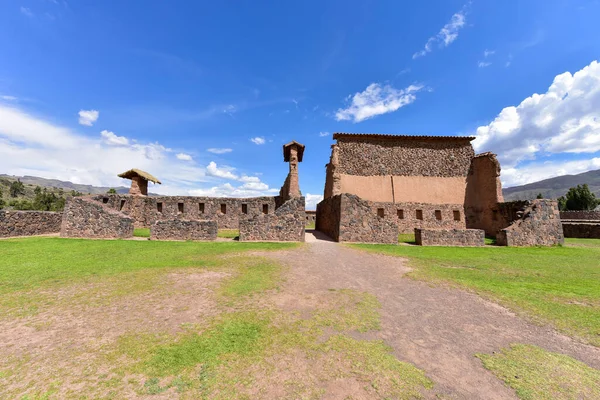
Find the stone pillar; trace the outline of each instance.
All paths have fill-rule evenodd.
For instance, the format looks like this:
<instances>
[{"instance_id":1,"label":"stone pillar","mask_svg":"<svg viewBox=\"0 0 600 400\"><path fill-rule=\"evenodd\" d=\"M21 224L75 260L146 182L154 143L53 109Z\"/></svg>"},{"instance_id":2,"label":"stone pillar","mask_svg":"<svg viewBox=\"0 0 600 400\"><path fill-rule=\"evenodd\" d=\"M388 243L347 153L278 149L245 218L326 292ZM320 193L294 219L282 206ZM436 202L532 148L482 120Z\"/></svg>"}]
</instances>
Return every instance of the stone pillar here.
<instances>
[{"instance_id":1,"label":"stone pillar","mask_svg":"<svg viewBox=\"0 0 600 400\"><path fill-rule=\"evenodd\" d=\"M292 146L290 149L289 174L288 198L300 197L301 195L299 186L298 171L298 150L296 146Z\"/></svg>"},{"instance_id":2,"label":"stone pillar","mask_svg":"<svg viewBox=\"0 0 600 400\"><path fill-rule=\"evenodd\" d=\"M140 176L136 176L131 178L131 186L129 192L130 195L136 195L147 196L148 192L148 181Z\"/></svg>"}]
</instances>

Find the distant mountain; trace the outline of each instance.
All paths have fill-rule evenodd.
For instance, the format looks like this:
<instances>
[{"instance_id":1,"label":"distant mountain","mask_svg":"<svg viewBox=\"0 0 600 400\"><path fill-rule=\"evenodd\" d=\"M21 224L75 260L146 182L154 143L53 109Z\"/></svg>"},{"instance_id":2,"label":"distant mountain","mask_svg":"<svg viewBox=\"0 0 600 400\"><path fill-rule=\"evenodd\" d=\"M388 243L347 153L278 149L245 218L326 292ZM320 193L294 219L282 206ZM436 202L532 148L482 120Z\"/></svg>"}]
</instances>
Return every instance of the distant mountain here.
<instances>
[{"instance_id":1,"label":"distant mountain","mask_svg":"<svg viewBox=\"0 0 600 400\"><path fill-rule=\"evenodd\" d=\"M560 176L525 185L512 187L503 189L504 200L506 201L535 199L540 192L544 198L557 198L566 194L570 188L582 184L588 184L591 191L595 193L597 197L600 197L600 170L596 170L574 175L568 175Z\"/></svg>"},{"instance_id":2,"label":"distant mountain","mask_svg":"<svg viewBox=\"0 0 600 400\"><path fill-rule=\"evenodd\" d=\"M20 179L20 181L26 185L37 186L49 188L62 189L66 192L70 192L73 190L86 194L102 194L107 192L111 188L107 187L98 187L90 185L79 184L75 184L71 182L30 176L16 176L0 174L0 181L3 185L1 186L6 186L10 185L10 182ZM113 188L120 194L126 194L129 192L129 188L121 186Z\"/></svg>"}]
</instances>

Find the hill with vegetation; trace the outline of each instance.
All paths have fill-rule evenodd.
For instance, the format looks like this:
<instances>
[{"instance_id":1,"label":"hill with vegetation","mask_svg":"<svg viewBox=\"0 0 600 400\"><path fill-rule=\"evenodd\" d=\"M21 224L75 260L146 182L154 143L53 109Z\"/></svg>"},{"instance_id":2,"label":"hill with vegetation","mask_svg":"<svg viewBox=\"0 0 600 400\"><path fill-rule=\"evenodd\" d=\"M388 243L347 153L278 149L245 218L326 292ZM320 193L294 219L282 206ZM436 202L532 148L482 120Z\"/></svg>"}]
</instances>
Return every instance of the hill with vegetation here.
<instances>
[{"instance_id":1,"label":"hill with vegetation","mask_svg":"<svg viewBox=\"0 0 600 400\"><path fill-rule=\"evenodd\" d=\"M588 184L591 192L595 193L597 197L600 197L600 170L596 170L574 175L565 175L552 178L520 186L511 187L503 189L503 192L505 201L522 200L526 200L535 199L537 195L541 193L543 198L556 199L566 194L570 188L579 185Z\"/></svg>"}]
</instances>

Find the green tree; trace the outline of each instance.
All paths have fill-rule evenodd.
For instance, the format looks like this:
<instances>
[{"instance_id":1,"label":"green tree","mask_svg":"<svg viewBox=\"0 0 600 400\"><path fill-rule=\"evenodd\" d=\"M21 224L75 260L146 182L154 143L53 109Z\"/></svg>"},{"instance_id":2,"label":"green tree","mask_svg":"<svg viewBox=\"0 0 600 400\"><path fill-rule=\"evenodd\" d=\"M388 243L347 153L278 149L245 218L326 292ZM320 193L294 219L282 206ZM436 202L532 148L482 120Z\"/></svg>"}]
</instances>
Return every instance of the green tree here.
<instances>
[{"instance_id":1,"label":"green tree","mask_svg":"<svg viewBox=\"0 0 600 400\"><path fill-rule=\"evenodd\" d=\"M15 198L21 195L25 194L25 188L23 183L18 179L17 181L13 181L10 186L9 190L10 194L11 197Z\"/></svg>"},{"instance_id":2,"label":"green tree","mask_svg":"<svg viewBox=\"0 0 600 400\"><path fill-rule=\"evenodd\" d=\"M587 184L583 184L570 188L566 195L562 196L558 199L559 207L562 211L577 210L592 210L600 204L600 201L596 198L595 194L591 192Z\"/></svg>"},{"instance_id":3,"label":"green tree","mask_svg":"<svg viewBox=\"0 0 600 400\"><path fill-rule=\"evenodd\" d=\"M4 208L5 204L5 202L3 198L3 192L0 188L0 210Z\"/></svg>"},{"instance_id":4,"label":"green tree","mask_svg":"<svg viewBox=\"0 0 600 400\"><path fill-rule=\"evenodd\" d=\"M117 193L116 189L112 188L110 188L107 192L107 194L117 194Z\"/></svg>"},{"instance_id":5,"label":"green tree","mask_svg":"<svg viewBox=\"0 0 600 400\"><path fill-rule=\"evenodd\" d=\"M42 190L40 187L41 186L36 186L35 190L34 188L34 193L36 196L40 194L41 194Z\"/></svg>"},{"instance_id":6,"label":"green tree","mask_svg":"<svg viewBox=\"0 0 600 400\"><path fill-rule=\"evenodd\" d=\"M536 195L536 199L544 199L543 195L541 193L538 193L537 197Z\"/></svg>"}]
</instances>

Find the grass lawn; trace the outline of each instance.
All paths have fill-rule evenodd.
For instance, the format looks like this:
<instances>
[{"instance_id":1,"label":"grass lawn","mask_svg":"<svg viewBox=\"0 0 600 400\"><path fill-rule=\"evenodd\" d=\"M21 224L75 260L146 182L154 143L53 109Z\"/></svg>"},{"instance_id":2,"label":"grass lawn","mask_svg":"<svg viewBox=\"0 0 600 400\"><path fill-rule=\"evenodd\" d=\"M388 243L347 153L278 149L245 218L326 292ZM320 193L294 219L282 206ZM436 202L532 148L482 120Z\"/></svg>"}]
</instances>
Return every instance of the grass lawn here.
<instances>
[{"instance_id":1,"label":"grass lawn","mask_svg":"<svg viewBox=\"0 0 600 400\"><path fill-rule=\"evenodd\" d=\"M150 238L150 228L136 228L135 227L133 236L136 237Z\"/></svg>"},{"instance_id":2,"label":"grass lawn","mask_svg":"<svg viewBox=\"0 0 600 400\"><path fill-rule=\"evenodd\" d=\"M233 239L237 237L239 237L239 230L237 229L219 229L218 231L218 235L216 235L220 238L226 238Z\"/></svg>"},{"instance_id":3,"label":"grass lawn","mask_svg":"<svg viewBox=\"0 0 600 400\"><path fill-rule=\"evenodd\" d=\"M318 304L304 316L275 307L268 299L280 290L285 268L269 259L246 253L252 251L288 249L298 245L286 243L183 242L25 238L0 241L0 331L8 345L0 347L0 398L41 399L66 398L135 398L161 394L167 398L245 399L250 398L319 398L341 378L357 382L363 398L419 399L434 383L413 365L397 359L384 341L356 339L356 333L380 330L380 303L372 294L346 289L332 291L332 300Z\"/></svg>"},{"instance_id":4,"label":"grass lawn","mask_svg":"<svg viewBox=\"0 0 600 400\"><path fill-rule=\"evenodd\" d=\"M414 270L408 275L417 279L454 284L474 291L497 301L515 310L524 312L536 320L551 323L565 333L578 336L600 347L600 239L566 239L566 246L543 248L515 248L488 246L481 248L435 247L379 245L356 244L352 247L408 258Z\"/></svg>"},{"instance_id":5,"label":"grass lawn","mask_svg":"<svg viewBox=\"0 0 600 400\"><path fill-rule=\"evenodd\" d=\"M314 230L316 226L315 223L316 222L312 222L308 224L305 227L306 230Z\"/></svg>"}]
</instances>

